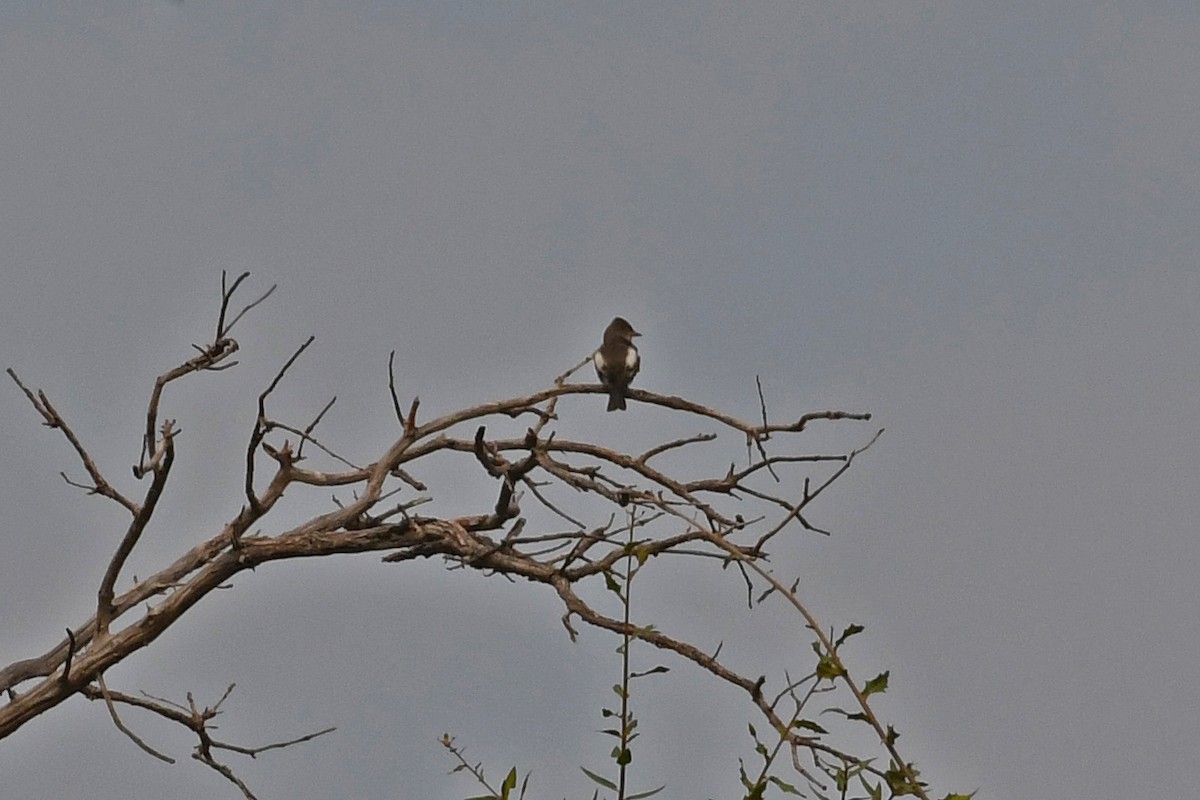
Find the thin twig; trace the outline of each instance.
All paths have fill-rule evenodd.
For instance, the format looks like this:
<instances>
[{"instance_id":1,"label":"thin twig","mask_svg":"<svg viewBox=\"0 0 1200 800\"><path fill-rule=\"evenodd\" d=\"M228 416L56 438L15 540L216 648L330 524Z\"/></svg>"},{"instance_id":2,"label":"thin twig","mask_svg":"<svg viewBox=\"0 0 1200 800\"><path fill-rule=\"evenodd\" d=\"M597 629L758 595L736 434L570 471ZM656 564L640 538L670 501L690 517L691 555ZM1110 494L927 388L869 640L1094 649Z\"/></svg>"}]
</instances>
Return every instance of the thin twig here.
<instances>
[{"instance_id":1,"label":"thin twig","mask_svg":"<svg viewBox=\"0 0 1200 800\"><path fill-rule=\"evenodd\" d=\"M95 678L99 686L112 720L117 728L133 741L139 748L165 763L174 764L174 759L156 750L147 744L123 723L115 708L104 681L102 673Z\"/></svg>"},{"instance_id":2,"label":"thin twig","mask_svg":"<svg viewBox=\"0 0 1200 800\"><path fill-rule=\"evenodd\" d=\"M243 307L228 325L224 324L229 301L242 281L249 276L249 272L243 272L226 292L225 287L225 272L222 271L222 306L218 322L216 339L219 340L228 336L233 327L246 313L266 300L277 289L277 284L273 284L257 299Z\"/></svg>"},{"instance_id":3,"label":"thin twig","mask_svg":"<svg viewBox=\"0 0 1200 800\"><path fill-rule=\"evenodd\" d=\"M389 352L388 365L388 382L389 392L396 418L403 428L405 423L405 419L400 407L395 385L394 365L395 353L395 349Z\"/></svg>"},{"instance_id":4,"label":"thin twig","mask_svg":"<svg viewBox=\"0 0 1200 800\"><path fill-rule=\"evenodd\" d=\"M66 633L70 646L67 652L66 658L60 680L65 684L69 684L70 680L70 672L73 658L77 645L74 633L70 628L66 628Z\"/></svg>"},{"instance_id":5,"label":"thin twig","mask_svg":"<svg viewBox=\"0 0 1200 800\"><path fill-rule=\"evenodd\" d=\"M36 396L19 378L12 368L7 368L6 372L23 392L37 411L43 418L43 424L50 428L60 430L75 451L93 483L90 488L72 482L62 473L63 478L72 485L87 489L91 493L106 497L116 502L133 514L137 513L137 505L117 490L106 480L92 457L72 429L49 400L45 392L39 391Z\"/></svg>"},{"instance_id":6,"label":"thin twig","mask_svg":"<svg viewBox=\"0 0 1200 800\"><path fill-rule=\"evenodd\" d=\"M296 461L302 460L302 454L303 446L306 442L311 440L311 434L324 416L332 407L338 397L335 394L321 410L307 427L300 434L301 438L297 448ZM340 459L347 465L353 467L354 465L344 459ZM328 453L329 451L324 448L320 448Z\"/></svg>"},{"instance_id":7,"label":"thin twig","mask_svg":"<svg viewBox=\"0 0 1200 800\"><path fill-rule=\"evenodd\" d=\"M300 356L315 340L315 336L310 336L292 355L277 373L267 388L258 397L258 412L255 422L255 426L250 437L247 449L245 476L245 493L251 512L256 515L262 514L262 504L254 489L254 475L255 455L259 445L272 426L266 416L265 403L268 396L273 392L288 370Z\"/></svg>"},{"instance_id":8,"label":"thin twig","mask_svg":"<svg viewBox=\"0 0 1200 800\"><path fill-rule=\"evenodd\" d=\"M256 747L247 747L221 742L217 740L212 740L212 747L227 750L255 758L261 753L271 750L284 748L294 745L310 741L320 736L336 731L338 727L329 727L319 731L286 741L272 743L267 745Z\"/></svg>"}]
</instances>

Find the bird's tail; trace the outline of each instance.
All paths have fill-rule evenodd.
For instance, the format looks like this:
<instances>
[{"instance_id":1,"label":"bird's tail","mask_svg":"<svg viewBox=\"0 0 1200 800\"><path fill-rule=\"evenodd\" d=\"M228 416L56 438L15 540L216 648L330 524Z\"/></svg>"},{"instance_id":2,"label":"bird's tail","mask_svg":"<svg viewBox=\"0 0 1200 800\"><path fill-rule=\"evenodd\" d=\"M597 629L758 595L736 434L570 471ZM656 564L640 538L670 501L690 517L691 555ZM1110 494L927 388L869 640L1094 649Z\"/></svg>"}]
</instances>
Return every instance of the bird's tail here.
<instances>
[{"instance_id":1,"label":"bird's tail","mask_svg":"<svg viewBox=\"0 0 1200 800\"><path fill-rule=\"evenodd\" d=\"M619 391L609 392L609 399L606 410L609 412L616 410L626 410L626 402L623 392Z\"/></svg>"}]
</instances>

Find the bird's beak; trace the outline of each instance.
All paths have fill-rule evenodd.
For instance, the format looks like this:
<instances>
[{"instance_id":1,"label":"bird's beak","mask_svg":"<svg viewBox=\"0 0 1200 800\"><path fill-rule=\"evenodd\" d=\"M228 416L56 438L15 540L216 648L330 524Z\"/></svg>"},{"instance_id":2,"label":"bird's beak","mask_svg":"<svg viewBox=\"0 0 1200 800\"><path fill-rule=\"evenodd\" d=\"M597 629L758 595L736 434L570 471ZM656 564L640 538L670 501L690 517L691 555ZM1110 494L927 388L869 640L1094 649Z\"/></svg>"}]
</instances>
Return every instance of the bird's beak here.
<instances>
[{"instance_id":1,"label":"bird's beak","mask_svg":"<svg viewBox=\"0 0 1200 800\"><path fill-rule=\"evenodd\" d=\"M643 335L636 331L632 331L630 335L632 336L630 337L641 337L639 336Z\"/></svg>"}]
</instances>

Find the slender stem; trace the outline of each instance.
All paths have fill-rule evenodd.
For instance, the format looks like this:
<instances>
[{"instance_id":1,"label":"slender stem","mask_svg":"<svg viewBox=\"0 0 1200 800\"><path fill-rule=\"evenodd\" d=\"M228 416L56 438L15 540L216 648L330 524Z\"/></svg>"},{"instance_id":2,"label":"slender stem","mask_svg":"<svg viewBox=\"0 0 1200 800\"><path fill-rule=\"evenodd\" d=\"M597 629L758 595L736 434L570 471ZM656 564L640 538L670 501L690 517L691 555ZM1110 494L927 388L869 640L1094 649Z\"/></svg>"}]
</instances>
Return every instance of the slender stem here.
<instances>
[{"instance_id":1,"label":"slender stem","mask_svg":"<svg viewBox=\"0 0 1200 800\"><path fill-rule=\"evenodd\" d=\"M629 744L629 722L628 699L630 687L630 653L631 637L630 617L632 580L635 573L633 562L635 558L633 551L635 525L632 512L630 512L630 521L628 527L629 536L627 545L628 551L625 568L623 621L624 625L622 652L622 663L621 722L620 737L621 747L618 760L619 768L619 780L618 799L623 800L625 795L627 764L629 760L627 755Z\"/></svg>"},{"instance_id":2,"label":"slender stem","mask_svg":"<svg viewBox=\"0 0 1200 800\"><path fill-rule=\"evenodd\" d=\"M902 759L893 742L869 704L865 695L846 669L839 656L835 644L806 606L770 573L754 560L749 558L728 543L721 537L706 531L704 535L714 545L723 549L734 559L744 564L766 581L792 605L803 618L816 637L824 652L835 665L842 680L856 699L865 720L875 731L881 744L885 747L911 788L911 792L923 800L930 800L907 762Z\"/></svg>"}]
</instances>

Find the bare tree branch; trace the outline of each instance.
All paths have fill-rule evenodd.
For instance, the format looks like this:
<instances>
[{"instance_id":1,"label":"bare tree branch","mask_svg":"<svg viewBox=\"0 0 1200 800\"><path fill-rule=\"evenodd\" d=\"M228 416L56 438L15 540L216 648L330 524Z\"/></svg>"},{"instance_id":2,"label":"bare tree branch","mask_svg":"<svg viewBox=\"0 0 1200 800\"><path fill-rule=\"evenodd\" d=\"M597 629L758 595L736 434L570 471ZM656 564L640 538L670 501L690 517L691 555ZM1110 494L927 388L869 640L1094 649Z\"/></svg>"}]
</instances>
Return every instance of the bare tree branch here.
<instances>
[{"instance_id":1,"label":"bare tree branch","mask_svg":"<svg viewBox=\"0 0 1200 800\"><path fill-rule=\"evenodd\" d=\"M247 785L226 765L218 762L212 754L212 750L217 749L238 753L254 759L260 754L272 750L285 748L306 742L337 730L331 727L288 740L255 747L248 747L220 741L211 736L210 721L220 713L220 708L235 687L230 685L216 703L209 707L199 708L190 692L187 696L188 706L147 695L139 697L109 690L101 677L95 683L81 687L80 692L90 699L104 701L115 724L140 747L161 760L174 764L174 759L151 748L124 725L115 709L117 703L147 711L186 728L199 738L192 757L217 771L238 787L245 797L254 797Z\"/></svg>"},{"instance_id":2,"label":"bare tree branch","mask_svg":"<svg viewBox=\"0 0 1200 800\"><path fill-rule=\"evenodd\" d=\"M60 430L76 452L93 483L90 488L70 481L64 473L59 473L72 485L87 488L90 493L101 495L115 501L133 514L137 514L137 506L117 490L106 480L93 459L74 432L51 403L45 393L40 390L36 395L24 385L12 368L7 368L6 372L23 392L38 413L42 416L47 427Z\"/></svg>"},{"instance_id":3,"label":"bare tree branch","mask_svg":"<svg viewBox=\"0 0 1200 800\"><path fill-rule=\"evenodd\" d=\"M98 634L103 635L107 634L113 611L114 587L120 572L152 517L167 481L174 458L174 435L171 421L166 421L163 426L161 449L161 458L156 455L153 461L154 478L141 505L137 507L135 515L108 566L98 592L98 604L96 617Z\"/></svg>"},{"instance_id":4,"label":"bare tree branch","mask_svg":"<svg viewBox=\"0 0 1200 800\"><path fill-rule=\"evenodd\" d=\"M227 284L224 274L215 340L187 361L157 377L150 393L137 477L153 476L140 503L132 501L109 484L82 443L42 392L35 393L7 370L47 426L62 431L91 478L89 490L122 504L133 516L101 579L96 612L47 653L0 668L0 686L9 696L0 710L0 739L77 693L104 701L116 726L156 758L170 759L132 734L115 710L118 703L143 709L188 728L199 738L193 757L221 774L249 799L255 795L214 753L220 749L248 756L309 741L333 729L255 748L213 740L209 724L233 687L212 707L111 692L104 683L104 672L154 641L190 609L242 571L273 561L379 551L388 564L440 556L451 566L549 586L564 607L563 623L574 637L573 620L671 652L719 680L741 689L780 737L774 752L790 746L797 769L816 786L815 771L855 768L883 776L871 763L795 726L797 715L813 692L832 689L830 680L800 698L791 679L771 698L763 692L769 676L740 674L694 645L649 626L611 617L584 599L589 580L608 581L633 556L641 563L658 556L710 559L714 565L735 564L752 606L756 592L785 595L813 633L818 657L842 672L837 675L878 735L909 793L925 798L923 787L895 749L894 736L874 715L859 681L852 679L837 653L838 647L792 589L782 586L764 566L767 543L784 547L786 529L822 532L805 517L809 508L881 435L846 453L804 453L793 438L814 421L867 421L871 414L832 410L809 412L785 423L770 421L762 381L756 377L760 419L752 424L689 399L631 388L627 399L714 423L718 430L650 444L638 454L625 453L586 438L572 438L559 403L569 396L608 393L603 385L566 383L590 358L584 358L539 392L465 407L419 423L417 397L404 412L396 388L393 351L388 360L388 388L400 435L367 458L347 458L315 440L312 433L333 406L333 399L304 427L271 420L266 402L313 339L300 345L259 394L255 422L246 444L243 496L227 524L153 574L116 595L116 582L151 521L171 475L179 431L172 419L158 423L164 386L190 373L222 368L239 347L227 334L239 318L271 295L274 286L225 324L232 299L247 275ZM460 459L461 468L496 483L491 500L453 514L423 516L415 512L440 489L416 478L423 464L437 454ZM346 490L327 510L287 529L269 528L268 516L284 496L327 487ZM523 437L489 437L489 427L533 416ZM746 464L738 467L726 454L730 437L745 445ZM664 467L666 454L689 465L687 478ZM617 514L629 520L630 542L614 537ZM815 772L805 771L796 752L810 752ZM705 471L716 448L721 469ZM790 714L780 710L785 696L796 703ZM302 455L308 441L319 452ZM522 509L527 494L538 501Z\"/></svg>"},{"instance_id":5,"label":"bare tree branch","mask_svg":"<svg viewBox=\"0 0 1200 800\"><path fill-rule=\"evenodd\" d=\"M151 747L147 744L123 723L116 710L101 673L95 677L114 725L141 749L156 758L170 764L174 764L175 760Z\"/></svg>"},{"instance_id":6,"label":"bare tree branch","mask_svg":"<svg viewBox=\"0 0 1200 800\"><path fill-rule=\"evenodd\" d=\"M277 288L277 284L272 284L267 291L255 300L243 307L233 319L226 325L225 320L229 303L240 284L249 276L250 272L244 272L237 278L232 286L226 289L226 273L222 270L222 304L217 326L215 340L219 341L226 337L242 316L266 300Z\"/></svg>"}]
</instances>

